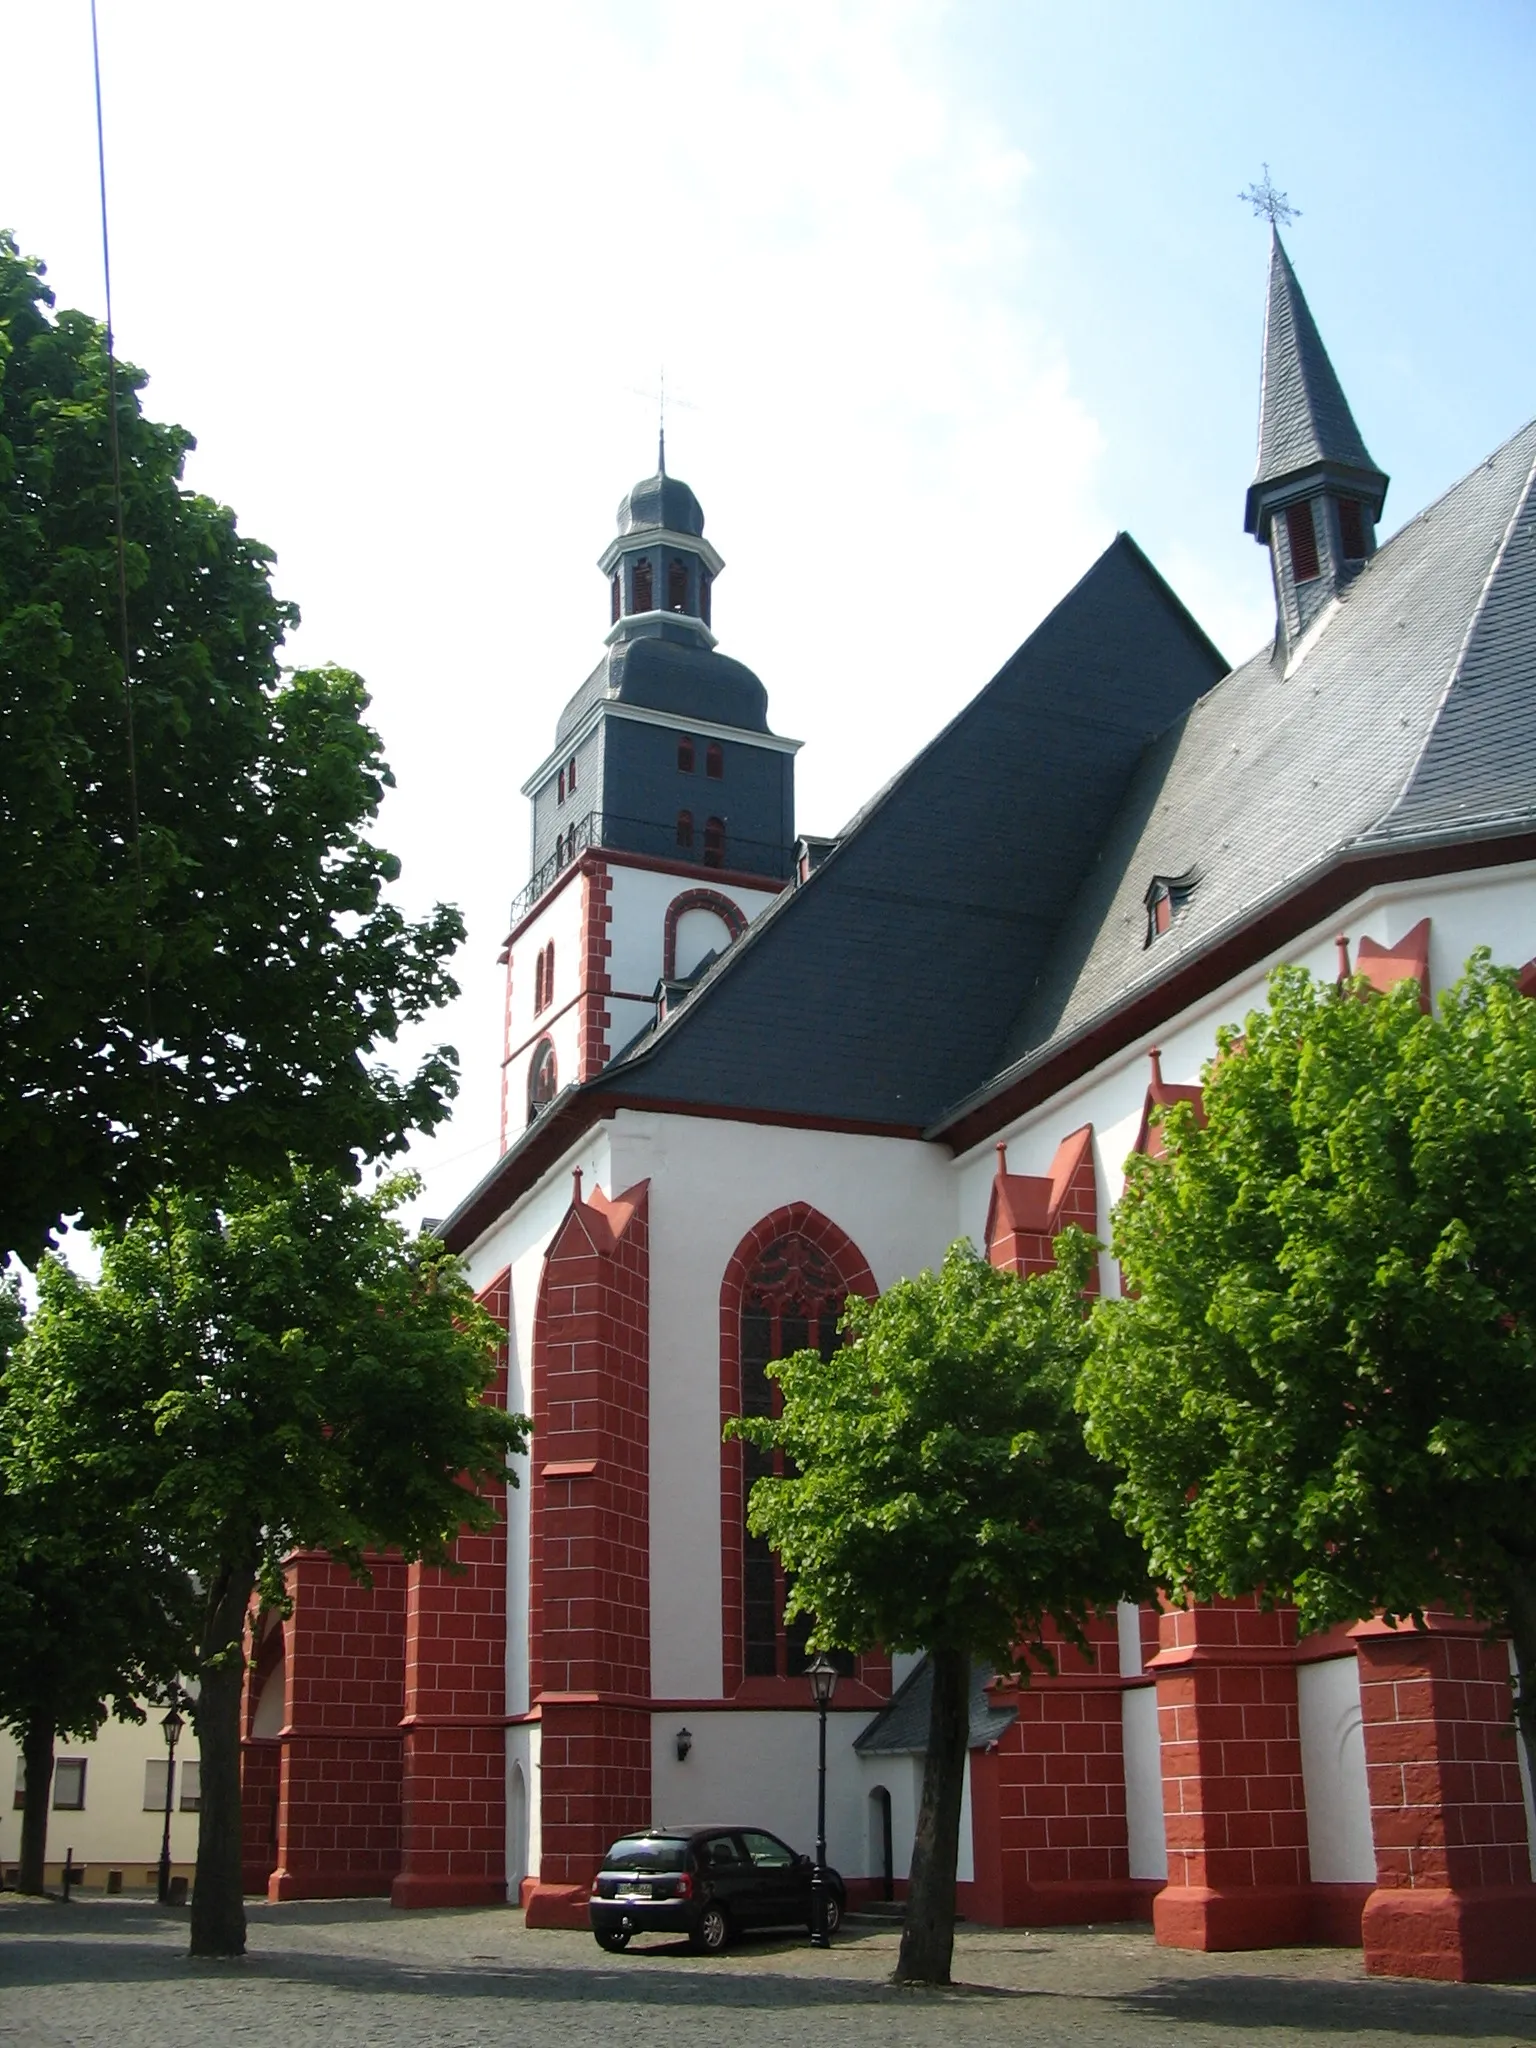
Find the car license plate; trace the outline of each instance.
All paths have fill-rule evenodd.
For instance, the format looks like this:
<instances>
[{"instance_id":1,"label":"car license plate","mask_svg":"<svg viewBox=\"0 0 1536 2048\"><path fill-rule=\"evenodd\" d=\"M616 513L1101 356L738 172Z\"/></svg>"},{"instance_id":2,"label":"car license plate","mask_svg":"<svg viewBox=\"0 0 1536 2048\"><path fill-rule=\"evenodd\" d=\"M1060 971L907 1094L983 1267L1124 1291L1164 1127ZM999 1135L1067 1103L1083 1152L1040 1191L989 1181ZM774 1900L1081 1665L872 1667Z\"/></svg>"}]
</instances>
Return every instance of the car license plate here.
<instances>
[{"instance_id":1,"label":"car license plate","mask_svg":"<svg viewBox=\"0 0 1536 2048\"><path fill-rule=\"evenodd\" d=\"M632 1882L628 1888L626 1896L632 1899L651 1899L653 1895L653 1888L650 1883Z\"/></svg>"}]
</instances>

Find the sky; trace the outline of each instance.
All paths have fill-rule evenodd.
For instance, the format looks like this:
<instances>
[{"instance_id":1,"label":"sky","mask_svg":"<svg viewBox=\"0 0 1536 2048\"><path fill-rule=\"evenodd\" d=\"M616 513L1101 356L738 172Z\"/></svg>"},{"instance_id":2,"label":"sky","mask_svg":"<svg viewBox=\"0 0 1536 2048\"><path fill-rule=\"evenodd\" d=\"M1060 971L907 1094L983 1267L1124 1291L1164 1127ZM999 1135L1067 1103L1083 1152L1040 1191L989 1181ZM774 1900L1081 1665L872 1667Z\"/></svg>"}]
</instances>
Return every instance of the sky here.
<instances>
[{"instance_id":1,"label":"sky","mask_svg":"<svg viewBox=\"0 0 1536 2048\"><path fill-rule=\"evenodd\" d=\"M601 654L608 593L596 566L622 493L654 467L658 378L666 373L668 468L694 486L727 567L714 599L720 645L764 678L774 729L797 737L800 829L832 833L987 680L1120 529L1131 532L1232 661L1264 642L1273 624L1266 558L1241 528L1254 451L1268 230L1237 197L1267 166L1301 212L1286 241L1369 448L1391 478L1383 532L1400 525L1536 412L1536 277L1528 201L1536 185L1536 9L1526 0L1290 0L1284 9L1218 0L955 0L733 0L711 7L660 0L439 0L430 8L376 0L99 0L117 346L150 373L146 407L198 436L186 474L277 552L276 584L304 613L288 658L358 668L397 779L378 834L403 860L402 903L458 902L469 924L459 999L430 1029L459 1048L464 1083L452 1123L414 1150L426 1213L444 1215L496 1158L501 985L495 958L529 861L523 779L552 746L555 715ZM46 262L59 303L103 311L88 0L0 0L0 222Z\"/></svg>"}]
</instances>

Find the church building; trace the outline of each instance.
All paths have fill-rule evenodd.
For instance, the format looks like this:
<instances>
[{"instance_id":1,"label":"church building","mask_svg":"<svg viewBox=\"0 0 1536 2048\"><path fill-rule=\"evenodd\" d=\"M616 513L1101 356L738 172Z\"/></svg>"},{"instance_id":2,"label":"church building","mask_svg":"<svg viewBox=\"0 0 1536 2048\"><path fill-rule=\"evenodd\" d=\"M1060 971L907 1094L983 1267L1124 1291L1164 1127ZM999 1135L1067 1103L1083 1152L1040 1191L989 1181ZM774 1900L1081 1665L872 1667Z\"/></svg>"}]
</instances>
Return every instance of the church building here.
<instances>
[{"instance_id":1,"label":"church building","mask_svg":"<svg viewBox=\"0 0 1536 2048\"><path fill-rule=\"evenodd\" d=\"M772 1358L834 1342L842 1303L936 1264L961 1235L1020 1273L1048 1266L1054 1233L1075 1221L1107 1238L1128 1155L1158 1146L1157 1107L1197 1097L1218 1026L1259 1002L1277 962L1442 988L1479 943L1516 964L1536 956L1536 422L1523 428L1387 540L1377 540L1389 482L1359 432L1278 234L1272 246L1257 458L1244 521L1274 573L1274 640L1232 669L1129 535L1120 534L1000 671L834 841L796 837L793 741L773 732L764 684L715 646L714 587L724 568L695 495L664 468L629 492L602 558L610 621L602 658L556 719L552 747L531 779L532 869L508 918L500 1159L440 1228L508 1334L496 1397L534 1417L532 1444L494 1532L460 1543L461 1574L381 1560L366 1589L321 1554L290 1560L293 1609L254 1645L245 1748L247 1881L275 1898L387 1893L401 1906L513 1900L536 1926L580 1926L600 1854L618 1833L653 1821L765 1823L805 1848L814 1836L816 1721L778 1561L744 1524L755 1454L721 1438L725 1418L767 1410ZM1126 1606L1030 1686L977 1674L962 1841L962 1911L988 1925L1150 1918L1161 1942L1199 1948L1361 1944L1372 1971L1459 1979L1526 1973L1536 1952L1531 1785L1510 1724L1509 1647L1448 1616L1419 1631L1372 1622L1299 1639L1293 1614L1245 1601L1172 1612ZM902 1892L925 1743L925 1664L875 1653L844 1658L829 1727L828 1846L854 1901Z\"/></svg>"}]
</instances>

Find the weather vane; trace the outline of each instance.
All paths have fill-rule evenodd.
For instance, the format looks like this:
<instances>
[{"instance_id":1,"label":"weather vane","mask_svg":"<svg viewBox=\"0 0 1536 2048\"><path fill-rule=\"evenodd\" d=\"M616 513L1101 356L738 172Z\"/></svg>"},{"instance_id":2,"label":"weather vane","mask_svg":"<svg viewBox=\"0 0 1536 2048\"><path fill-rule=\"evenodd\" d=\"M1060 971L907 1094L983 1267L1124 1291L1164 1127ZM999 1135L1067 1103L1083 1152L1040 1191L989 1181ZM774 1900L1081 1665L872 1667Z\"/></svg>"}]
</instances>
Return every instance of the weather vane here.
<instances>
[{"instance_id":1,"label":"weather vane","mask_svg":"<svg viewBox=\"0 0 1536 2048\"><path fill-rule=\"evenodd\" d=\"M1301 209L1291 205L1285 193L1276 188L1271 178L1268 163L1263 163L1263 183L1250 186L1237 196L1252 206L1255 216L1267 217L1273 227L1290 224L1293 219L1300 217Z\"/></svg>"}]
</instances>

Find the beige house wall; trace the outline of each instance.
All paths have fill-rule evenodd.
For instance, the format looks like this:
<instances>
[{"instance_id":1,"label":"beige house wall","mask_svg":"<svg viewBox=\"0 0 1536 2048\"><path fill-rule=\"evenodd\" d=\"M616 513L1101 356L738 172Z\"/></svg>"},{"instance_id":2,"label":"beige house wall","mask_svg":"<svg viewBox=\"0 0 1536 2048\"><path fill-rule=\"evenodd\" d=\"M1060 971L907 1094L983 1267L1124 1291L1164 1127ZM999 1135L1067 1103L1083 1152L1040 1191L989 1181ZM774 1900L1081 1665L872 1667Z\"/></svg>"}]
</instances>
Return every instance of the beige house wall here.
<instances>
[{"instance_id":1,"label":"beige house wall","mask_svg":"<svg viewBox=\"0 0 1536 2048\"><path fill-rule=\"evenodd\" d=\"M56 1761L78 1758L87 1761L84 1809L50 1809L46 1861L47 1881L54 1886L60 1881L65 1854L72 1851L75 1868L85 1868L84 1887L105 1890L109 1871L120 1870L125 1891L154 1887L162 1838L163 1810L144 1811L146 1763L165 1761L160 1709L150 1708L145 1722L138 1725L109 1720L91 1742L61 1740L56 1746ZM20 1757L20 1741L10 1730L0 1729L0 1867L11 1884L19 1859L22 1813L13 1803ZM190 1876L195 1862L198 1814L180 1811L184 1761L198 1761L198 1745L189 1720L178 1743L171 1834L173 1872Z\"/></svg>"}]
</instances>

